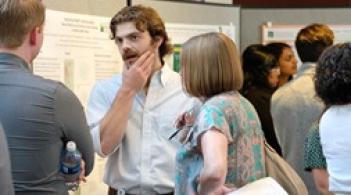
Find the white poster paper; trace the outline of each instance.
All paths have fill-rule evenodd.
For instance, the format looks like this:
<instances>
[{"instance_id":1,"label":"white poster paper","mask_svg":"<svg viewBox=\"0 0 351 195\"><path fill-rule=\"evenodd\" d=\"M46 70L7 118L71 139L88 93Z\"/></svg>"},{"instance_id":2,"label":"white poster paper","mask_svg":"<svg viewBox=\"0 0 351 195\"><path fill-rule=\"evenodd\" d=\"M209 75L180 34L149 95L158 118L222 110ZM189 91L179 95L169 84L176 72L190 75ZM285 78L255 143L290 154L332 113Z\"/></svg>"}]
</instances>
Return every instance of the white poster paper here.
<instances>
[{"instance_id":1,"label":"white poster paper","mask_svg":"<svg viewBox=\"0 0 351 195\"><path fill-rule=\"evenodd\" d=\"M229 25L203 25L187 24L167 23L166 24L166 29L169 36L170 37L173 44L182 44L190 38L190 37L205 33L212 32L221 32L225 34L231 38L234 42L237 42L235 38L235 26L231 24Z\"/></svg>"},{"instance_id":2,"label":"white poster paper","mask_svg":"<svg viewBox=\"0 0 351 195\"><path fill-rule=\"evenodd\" d=\"M86 105L92 85L97 80L111 77L115 73L121 71L123 64L119 53L114 43L114 41L110 40L109 25L110 18L104 17L70 13L58 11L47 10L46 15L46 19L44 31L44 43L40 53L34 63L34 73L50 79L61 81L75 93L84 105Z\"/></svg>"},{"instance_id":3,"label":"white poster paper","mask_svg":"<svg viewBox=\"0 0 351 195\"><path fill-rule=\"evenodd\" d=\"M268 23L262 26L262 43L267 44L265 43L281 41L285 42L293 46L295 40L298 33L300 29L301 29L306 25L272 25L272 24L268 22ZM333 30L335 38L335 43L340 43L344 42L351 41L351 25L327 25Z\"/></svg>"}]
</instances>

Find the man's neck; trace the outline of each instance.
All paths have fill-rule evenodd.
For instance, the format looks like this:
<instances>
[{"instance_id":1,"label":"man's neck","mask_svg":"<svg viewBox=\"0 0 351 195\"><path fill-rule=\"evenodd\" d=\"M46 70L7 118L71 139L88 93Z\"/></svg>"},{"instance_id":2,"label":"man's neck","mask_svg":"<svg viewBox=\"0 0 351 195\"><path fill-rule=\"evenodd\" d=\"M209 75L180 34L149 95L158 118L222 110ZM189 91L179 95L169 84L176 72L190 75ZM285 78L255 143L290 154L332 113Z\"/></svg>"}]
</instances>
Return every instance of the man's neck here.
<instances>
[{"instance_id":1,"label":"man's neck","mask_svg":"<svg viewBox=\"0 0 351 195\"><path fill-rule=\"evenodd\" d=\"M31 60L30 54L24 50L24 49L20 47L15 49L11 49L2 47L0 47L0 53L9 53L17 56L21 58L31 67L28 68L32 68L31 62L30 58Z\"/></svg>"},{"instance_id":2,"label":"man's neck","mask_svg":"<svg viewBox=\"0 0 351 195\"><path fill-rule=\"evenodd\" d=\"M159 58L158 57L156 61L155 59L155 63L153 64L152 71L143 89L144 93L147 94L149 86L150 86L150 84L152 77L154 74L155 73L160 70L161 70L163 66Z\"/></svg>"}]
</instances>

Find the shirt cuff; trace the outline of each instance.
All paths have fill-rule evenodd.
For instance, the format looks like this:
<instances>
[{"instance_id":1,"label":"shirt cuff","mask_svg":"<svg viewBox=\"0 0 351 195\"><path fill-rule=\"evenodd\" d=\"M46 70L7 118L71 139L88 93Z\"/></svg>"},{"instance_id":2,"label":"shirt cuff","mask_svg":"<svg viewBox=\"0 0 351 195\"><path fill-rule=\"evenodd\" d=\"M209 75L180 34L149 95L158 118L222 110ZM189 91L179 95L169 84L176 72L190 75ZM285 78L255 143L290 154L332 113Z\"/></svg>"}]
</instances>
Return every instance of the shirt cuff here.
<instances>
[{"instance_id":1,"label":"shirt cuff","mask_svg":"<svg viewBox=\"0 0 351 195\"><path fill-rule=\"evenodd\" d=\"M104 154L102 151L100 139L100 125L97 125L91 129L91 133L93 140L94 149L97 154L103 158L107 157L111 154L112 154L117 151L118 147L119 147L119 145L115 146L115 148L108 154Z\"/></svg>"}]
</instances>

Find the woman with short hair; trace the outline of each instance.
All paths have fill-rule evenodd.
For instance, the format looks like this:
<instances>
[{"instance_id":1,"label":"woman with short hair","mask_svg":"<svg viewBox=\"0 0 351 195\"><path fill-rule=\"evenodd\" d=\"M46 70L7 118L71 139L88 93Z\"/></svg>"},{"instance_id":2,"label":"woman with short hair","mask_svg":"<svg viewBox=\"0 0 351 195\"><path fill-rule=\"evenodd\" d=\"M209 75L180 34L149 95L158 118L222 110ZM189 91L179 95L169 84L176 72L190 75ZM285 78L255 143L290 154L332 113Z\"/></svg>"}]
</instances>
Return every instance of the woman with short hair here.
<instances>
[{"instance_id":1,"label":"woman with short hair","mask_svg":"<svg viewBox=\"0 0 351 195\"><path fill-rule=\"evenodd\" d=\"M254 108L238 91L241 87L243 82L243 76L239 53L233 41L223 33L207 33L192 38L183 45L181 56L181 74L183 87L187 94L197 98L203 102L202 107L193 114L193 120L187 120L187 116L183 122L189 131L183 140L183 145L177 154L176 179L175 195L202 194L224 194L234 187L239 187L266 176L264 160L264 137L257 114Z\"/></svg>"}]
</instances>

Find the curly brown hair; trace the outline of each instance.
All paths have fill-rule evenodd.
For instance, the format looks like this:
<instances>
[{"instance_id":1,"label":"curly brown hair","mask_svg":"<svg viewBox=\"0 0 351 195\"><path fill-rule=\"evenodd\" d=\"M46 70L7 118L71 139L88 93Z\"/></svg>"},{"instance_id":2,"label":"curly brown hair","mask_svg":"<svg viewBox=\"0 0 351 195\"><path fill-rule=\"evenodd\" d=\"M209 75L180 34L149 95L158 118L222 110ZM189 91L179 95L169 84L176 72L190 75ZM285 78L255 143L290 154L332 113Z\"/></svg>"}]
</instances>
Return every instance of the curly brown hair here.
<instances>
[{"instance_id":1,"label":"curly brown hair","mask_svg":"<svg viewBox=\"0 0 351 195\"><path fill-rule=\"evenodd\" d=\"M164 56L173 52L173 49L166 31L164 23L158 13L153 8L140 5L136 5L134 6L130 6L126 7L121 10L112 18L110 23L111 37L112 40L115 40L116 38L117 25L127 22L134 22L136 27L139 31L143 32L147 30L153 40L156 40L156 37L162 37L163 41L159 48L160 59L163 65L165 60L163 60Z\"/></svg>"}]
</instances>

